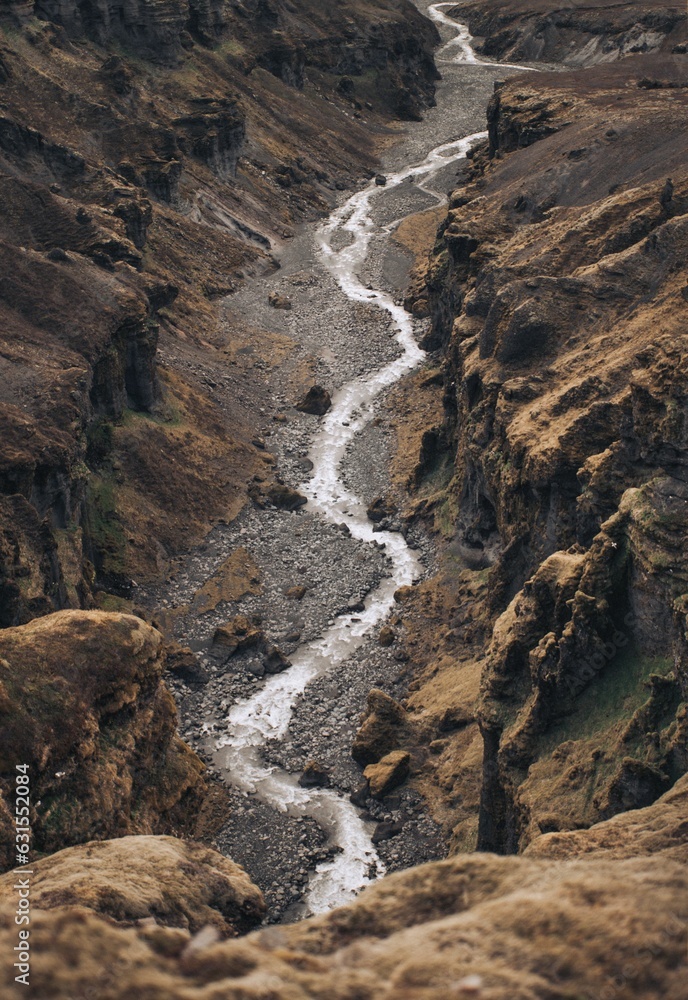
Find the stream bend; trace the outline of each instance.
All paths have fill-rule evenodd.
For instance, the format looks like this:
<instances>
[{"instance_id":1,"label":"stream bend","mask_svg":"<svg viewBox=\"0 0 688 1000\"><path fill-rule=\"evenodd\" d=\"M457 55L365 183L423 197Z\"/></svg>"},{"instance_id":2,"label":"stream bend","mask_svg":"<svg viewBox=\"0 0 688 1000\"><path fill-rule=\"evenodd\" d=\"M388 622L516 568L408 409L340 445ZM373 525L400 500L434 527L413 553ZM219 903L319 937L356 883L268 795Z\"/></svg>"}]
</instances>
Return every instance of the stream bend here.
<instances>
[{"instance_id":1,"label":"stream bend","mask_svg":"<svg viewBox=\"0 0 688 1000\"><path fill-rule=\"evenodd\" d=\"M296 701L315 678L338 667L354 653L369 632L383 621L394 605L394 591L419 579L423 571L419 559L400 533L373 531L364 503L344 486L340 467L348 446L373 418L375 402L381 394L417 366L425 356L414 336L412 319L388 292L367 286L360 278L373 236L391 234L404 216L382 227L375 225L372 211L377 201L399 185L411 183L441 203L446 197L431 188L435 174L463 158L474 143L488 134L481 132L438 145L420 162L388 176L384 188L373 182L343 203L318 230L316 239L321 260L350 300L369 304L390 314L401 354L381 369L347 383L334 394L331 408L321 422L308 454L313 464L312 476L299 488L308 498L308 508L332 523L346 523L354 537L368 543L384 543L393 570L366 599L363 612L340 615L322 636L301 646L291 657L292 667L268 678L255 695L230 707L222 733L215 743L215 762L231 782L276 809L296 816L309 815L326 830L332 843L342 849L333 858L318 865L304 896L304 915L321 913L350 901L360 889L384 874L385 869L371 841L372 824L361 819L359 810L335 789L303 789L298 785L297 776L265 762L260 751L268 741L285 737ZM458 33L438 53L447 62L477 63L467 28L445 17L441 3L429 7L430 16Z\"/></svg>"}]
</instances>

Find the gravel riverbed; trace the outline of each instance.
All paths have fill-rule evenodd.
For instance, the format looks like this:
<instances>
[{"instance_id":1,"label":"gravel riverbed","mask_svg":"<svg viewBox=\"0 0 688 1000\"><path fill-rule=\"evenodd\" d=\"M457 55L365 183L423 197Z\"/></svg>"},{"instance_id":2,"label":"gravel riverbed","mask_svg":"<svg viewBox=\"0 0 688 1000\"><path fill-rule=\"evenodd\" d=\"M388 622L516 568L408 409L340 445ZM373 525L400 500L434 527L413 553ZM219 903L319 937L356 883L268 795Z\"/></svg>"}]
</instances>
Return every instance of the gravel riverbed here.
<instances>
[{"instance_id":1,"label":"gravel riverbed","mask_svg":"<svg viewBox=\"0 0 688 1000\"><path fill-rule=\"evenodd\" d=\"M224 663L211 654L214 630L239 613L252 619L287 658L303 643L321 635L342 611L351 611L391 570L383 546L366 544L351 537L346 525L329 524L305 508L292 512L252 506L230 525L216 525L202 546L182 562L174 580L141 596L144 603L174 612L176 637L196 651L207 680L202 686L170 682L180 708L182 735L213 768L212 746L229 706L253 693L263 683L264 665L256 650L237 653ZM309 474L308 446L320 418L298 412L286 389L289 371L308 363L316 381L331 391L397 357L400 351L389 316L370 305L351 303L320 261L313 227L308 227L282 249L279 272L252 280L226 303L234 319L246 315L251 325L293 338L297 345L282 365L259 365L266 389L261 428L256 428L276 462L273 473L296 489ZM286 737L265 747L265 760L297 774L310 760L329 770L333 787L348 795L362 784L361 770L351 758L350 747L370 688L378 687L402 699L414 671L403 650L401 633L390 647L381 647L375 630L335 674L318 677L297 701ZM230 786L232 807L217 846L243 866L266 894L272 922L299 917L298 904L313 868L336 849L312 819L289 816L269 808L254 795ZM394 171L424 159L430 148L485 128L485 108L499 72L478 66L440 65L444 78L438 87L437 104L420 123L410 124L402 141L386 154L384 169ZM378 803L369 798L362 806L379 825L377 851L389 871L444 855L444 840L416 792L405 787ZM343 463L343 483L367 503L390 488L386 468L393 443L383 396L377 403L377 417L355 440ZM199 613L192 598L238 546L246 550L260 572L261 591ZM361 279L401 300L411 261L393 240L374 237ZM374 220L382 225L435 204L410 181L376 199ZM431 541L417 532L407 540L419 550L426 568L432 561ZM435 189L447 192L456 182L457 165L451 164L437 176ZM267 298L274 293L291 299L290 311L271 308ZM414 327L419 337L425 329L419 320ZM295 599L294 588L304 589Z\"/></svg>"}]
</instances>

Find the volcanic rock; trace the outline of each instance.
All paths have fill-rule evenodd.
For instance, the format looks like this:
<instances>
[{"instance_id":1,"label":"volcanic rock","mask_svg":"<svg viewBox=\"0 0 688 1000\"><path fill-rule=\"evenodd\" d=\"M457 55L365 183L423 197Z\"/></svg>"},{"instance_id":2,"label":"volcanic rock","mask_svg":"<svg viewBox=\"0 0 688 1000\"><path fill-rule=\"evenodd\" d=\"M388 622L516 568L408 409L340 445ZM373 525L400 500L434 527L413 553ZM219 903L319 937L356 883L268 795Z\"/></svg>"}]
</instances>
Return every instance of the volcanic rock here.
<instances>
[{"instance_id":1,"label":"volcanic rock","mask_svg":"<svg viewBox=\"0 0 688 1000\"><path fill-rule=\"evenodd\" d=\"M214 634L210 651L211 655L219 659L226 660L237 652L256 647L262 644L265 638L263 631L245 616L241 615L232 619L224 625L217 628Z\"/></svg>"},{"instance_id":2,"label":"volcanic rock","mask_svg":"<svg viewBox=\"0 0 688 1000\"><path fill-rule=\"evenodd\" d=\"M168 641L165 646L165 668L174 676L179 678L185 683L192 686L204 686L208 681L210 676L191 649L173 641Z\"/></svg>"},{"instance_id":3,"label":"volcanic rock","mask_svg":"<svg viewBox=\"0 0 688 1000\"><path fill-rule=\"evenodd\" d=\"M272 292L268 297L269 304L275 309L288 311L292 309L292 304L291 299L284 295L282 295L276 292Z\"/></svg>"},{"instance_id":4,"label":"volcanic rock","mask_svg":"<svg viewBox=\"0 0 688 1000\"><path fill-rule=\"evenodd\" d=\"M381 822L376 825L371 839L373 844L378 844L388 840L402 832L403 828L403 823L399 822Z\"/></svg>"},{"instance_id":5,"label":"volcanic rock","mask_svg":"<svg viewBox=\"0 0 688 1000\"><path fill-rule=\"evenodd\" d=\"M331 783L331 777L328 769L321 767L316 761L309 761L299 779L299 785L304 788L317 787L329 787Z\"/></svg>"},{"instance_id":6,"label":"volcanic rock","mask_svg":"<svg viewBox=\"0 0 688 1000\"><path fill-rule=\"evenodd\" d=\"M323 415L331 408L331 397L328 391L320 386L314 384L307 392L301 400L296 404L296 408L301 411L309 414L318 415Z\"/></svg>"},{"instance_id":7,"label":"volcanic rock","mask_svg":"<svg viewBox=\"0 0 688 1000\"><path fill-rule=\"evenodd\" d=\"M401 705L380 689L374 689L369 692L365 718L355 737L352 747L352 756L359 764L366 765L375 763L392 750L396 750L406 737L408 724L407 713Z\"/></svg>"},{"instance_id":8,"label":"volcanic rock","mask_svg":"<svg viewBox=\"0 0 688 1000\"><path fill-rule=\"evenodd\" d=\"M367 515L370 520L375 523L379 523L394 516L397 512L398 508L392 499L387 497L377 497L372 501L367 509Z\"/></svg>"},{"instance_id":9,"label":"volcanic rock","mask_svg":"<svg viewBox=\"0 0 688 1000\"><path fill-rule=\"evenodd\" d=\"M395 750L381 758L378 763L368 765L364 771L364 775L368 782L370 794L373 798L380 799L406 780L410 770L410 755L407 751Z\"/></svg>"},{"instance_id":10,"label":"volcanic rock","mask_svg":"<svg viewBox=\"0 0 688 1000\"><path fill-rule=\"evenodd\" d=\"M294 511L308 503L307 498L294 489L282 483L274 483L265 484L255 483L249 489L249 495L257 505L263 507L269 505L283 510Z\"/></svg>"},{"instance_id":11,"label":"volcanic rock","mask_svg":"<svg viewBox=\"0 0 688 1000\"><path fill-rule=\"evenodd\" d=\"M380 630L378 634L378 642L383 647L389 647L394 643L396 636L394 631L390 625L384 625Z\"/></svg>"},{"instance_id":12,"label":"volcanic rock","mask_svg":"<svg viewBox=\"0 0 688 1000\"><path fill-rule=\"evenodd\" d=\"M270 674L280 673L291 666L291 662L277 646L273 644L265 644L262 660L263 666L266 672Z\"/></svg>"}]
</instances>

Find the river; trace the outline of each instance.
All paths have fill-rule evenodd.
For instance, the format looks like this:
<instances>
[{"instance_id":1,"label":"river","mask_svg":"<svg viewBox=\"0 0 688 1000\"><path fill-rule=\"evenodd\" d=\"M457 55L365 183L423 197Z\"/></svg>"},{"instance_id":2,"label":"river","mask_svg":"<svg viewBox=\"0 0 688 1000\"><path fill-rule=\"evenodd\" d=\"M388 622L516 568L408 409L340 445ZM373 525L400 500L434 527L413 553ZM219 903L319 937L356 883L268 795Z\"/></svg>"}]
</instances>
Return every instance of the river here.
<instances>
[{"instance_id":1,"label":"river","mask_svg":"<svg viewBox=\"0 0 688 1000\"><path fill-rule=\"evenodd\" d=\"M408 212L380 224L386 202L392 204L399 188L424 196L426 205L443 202L448 168L454 167L486 132L478 132L440 142L421 159L388 173L384 187L373 182L344 202L316 232L317 255L349 300L375 306L390 316L399 350L398 356L378 369L347 382L334 393L332 407L321 423L308 452L313 471L299 489L308 497L308 509L335 525L345 521L353 537L369 544L384 544L392 571L365 600L363 610L339 616L321 636L300 646L291 657L291 668L266 680L252 696L231 706L213 744L215 764L230 781L273 808L297 816L310 816L325 830L341 852L319 864L304 893L302 914L320 913L349 901L361 888L383 875L386 869L371 841L372 824L361 818L360 811L337 789L299 787L296 775L265 761L262 751L268 741L284 740L296 701L318 676L337 670L388 615L393 606L395 590L418 580L423 571L417 553L399 532L374 532L363 501L343 483L342 462L351 444L373 418L377 398L422 361L424 354L417 342L412 320L389 291L361 279L373 243L389 237ZM426 8L446 39L436 58L440 69L474 66L482 76L496 65L481 62L472 49L468 29L447 17L442 9L453 5L441 2ZM439 88L439 102L456 90Z\"/></svg>"}]
</instances>

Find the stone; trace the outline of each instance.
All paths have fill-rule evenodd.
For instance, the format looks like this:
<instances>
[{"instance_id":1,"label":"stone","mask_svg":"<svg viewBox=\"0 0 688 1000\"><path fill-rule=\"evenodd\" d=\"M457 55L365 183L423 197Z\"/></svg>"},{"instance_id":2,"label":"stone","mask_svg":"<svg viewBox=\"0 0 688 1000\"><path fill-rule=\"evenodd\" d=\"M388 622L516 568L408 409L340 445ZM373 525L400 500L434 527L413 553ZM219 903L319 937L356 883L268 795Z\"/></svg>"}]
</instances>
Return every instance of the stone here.
<instances>
[{"instance_id":1,"label":"stone","mask_svg":"<svg viewBox=\"0 0 688 1000\"><path fill-rule=\"evenodd\" d=\"M284 593L287 598L291 600L301 601L305 596L307 592L307 587L300 585L296 585L286 589Z\"/></svg>"},{"instance_id":2,"label":"stone","mask_svg":"<svg viewBox=\"0 0 688 1000\"><path fill-rule=\"evenodd\" d=\"M378 634L378 644L384 648L389 647L395 642L396 634L390 625L384 625L380 630Z\"/></svg>"},{"instance_id":3,"label":"stone","mask_svg":"<svg viewBox=\"0 0 688 1000\"><path fill-rule=\"evenodd\" d=\"M465 727L475 721L475 714L469 710L461 706L446 708L438 724L438 729L440 733L447 733L454 732Z\"/></svg>"},{"instance_id":4,"label":"stone","mask_svg":"<svg viewBox=\"0 0 688 1000\"><path fill-rule=\"evenodd\" d=\"M320 766L316 761L309 761L299 779L299 785L304 788L319 787L329 787L331 783L331 778L329 770Z\"/></svg>"},{"instance_id":5,"label":"stone","mask_svg":"<svg viewBox=\"0 0 688 1000\"><path fill-rule=\"evenodd\" d=\"M352 757L363 766L379 761L387 753L398 748L403 740L408 737L408 714L400 704L380 689L372 689L368 696L365 718L355 737L352 747Z\"/></svg>"},{"instance_id":6,"label":"stone","mask_svg":"<svg viewBox=\"0 0 688 1000\"><path fill-rule=\"evenodd\" d=\"M401 833L403 829L403 822L379 822L376 826L373 832L372 838L372 843L376 845L388 840Z\"/></svg>"},{"instance_id":7,"label":"stone","mask_svg":"<svg viewBox=\"0 0 688 1000\"><path fill-rule=\"evenodd\" d=\"M380 186L381 187L386 186L387 182L386 176L382 174L377 174L375 177L375 182L376 186Z\"/></svg>"},{"instance_id":8,"label":"stone","mask_svg":"<svg viewBox=\"0 0 688 1000\"><path fill-rule=\"evenodd\" d=\"M273 644L266 644L263 651L262 662L265 671L270 674L274 674L279 673L287 669L291 666L291 662L277 646Z\"/></svg>"},{"instance_id":9,"label":"stone","mask_svg":"<svg viewBox=\"0 0 688 1000\"><path fill-rule=\"evenodd\" d=\"M165 648L165 668L174 676L190 686L202 686L208 683L210 676L207 670L202 666L197 657L191 649L173 641L167 641Z\"/></svg>"},{"instance_id":10,"label":"stone","mask_svg":"<svg viewBox=\"0 0 688 1000\"><path fill-rule=\"evenodd\" d=\"M268 299L269 304L274 308L280 310L288 311L292 309L292 303L289 297L276 292L274 292L269 294Z\"/></svg>"},{"instance_id":11,"label":"stone","mask_svg":"<svg viewBox=\"0 0 688 1000\"><path fill-rule=\"evenodd\" d=\"M264 641L264 633L255 623L245 616L240 615L230 620L224 625L217 628L214 633L210 649L210 655L218 659L227 660L237 652L257 647Z\"/></svg>"},{"instance_id":12,"label":"stone","mask_svg":"<svg viewBox=\"0 0 688 1000\"><path fill-rule=\"evenodd\" d=\"M378 763L368 765L364 771L364 775L368 782L370 794L373 798L380 799L404 782L410 773L410 755L408 751L402 750L396 750L384 756Z\"/></svg>"},{"instance_id":13,"label":"stone","mask_svg":"<svg viewBox=\"0 0 688 1000\"><path fill-rule=\"evenodd\" d=\"M323 416L331 407L332 403L330 393L325 389L318 385L313 385L296 405L296 409L309 414Z\"/></svg>"},{"instance_id":14,"label":"stone","mask_svg":"<svg viewBox=\"0 0 688 1000\"><path fill-rule=\"evenodd\" d=\"M364 809L369 797L369 789L367 780L350 794L350 802L358 808Z\"/></svg>"},{"instance_id":15,"label":"stone","mask_svg":"<svg viewBox=\"0 0 688 1000\"><path fill-rule=\"evenodd\" d=\"M394 516L397 512L397 507L393 500L387 497L377 497L371 503L367 509L367 513L368 519L375 523L378 523L386 519Z\"/></svg>"}]
</instances>

